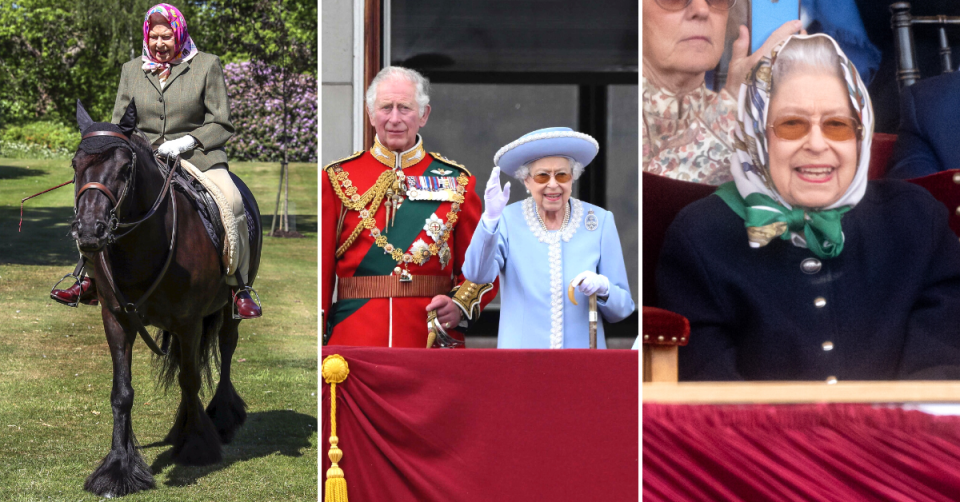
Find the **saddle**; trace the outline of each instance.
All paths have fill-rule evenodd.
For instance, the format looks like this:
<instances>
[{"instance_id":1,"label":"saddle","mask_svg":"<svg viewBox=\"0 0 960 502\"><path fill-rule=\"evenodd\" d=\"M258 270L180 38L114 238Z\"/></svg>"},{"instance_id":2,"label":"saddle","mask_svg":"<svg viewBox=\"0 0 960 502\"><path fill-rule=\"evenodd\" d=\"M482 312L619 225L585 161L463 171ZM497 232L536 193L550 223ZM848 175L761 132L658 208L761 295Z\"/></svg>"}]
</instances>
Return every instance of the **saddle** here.
<instances>
[{"instance_id":1,"label":"saddle","mask_svg":"<svg viewBox=\"0 0 960 502\"><path fill-rule=\"evenodd\" d=\"M215 248L222 256L225 234L225 229L223 225L219 208L213 197L207 189L200 181L184 172L179 164L174 164L173 158L165 162L158 158L157 163L161 172L166 177L171 169L177 169L171 182L173 187L185 195L200 216L205 229Z\"/></svg>"}]
</instances>

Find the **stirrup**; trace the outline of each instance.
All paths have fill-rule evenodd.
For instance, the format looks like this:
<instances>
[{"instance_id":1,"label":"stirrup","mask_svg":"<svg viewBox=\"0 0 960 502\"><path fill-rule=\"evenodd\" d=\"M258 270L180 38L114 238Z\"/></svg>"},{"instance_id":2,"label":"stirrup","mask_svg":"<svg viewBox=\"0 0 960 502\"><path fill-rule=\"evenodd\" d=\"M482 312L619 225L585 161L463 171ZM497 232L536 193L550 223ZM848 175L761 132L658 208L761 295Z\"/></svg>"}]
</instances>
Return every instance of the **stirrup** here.
<instances>
[{"instance_id":1,"label":"stirrup","mask_svg":"<svg viewBox=\"0 0 960 502\"><path fill-rule=\"evenodd\" d=\"M77 275L71 273L64 276L55 284L51 290L50 298L59 303L66 306L70 307L77 308L79 303L79 298L83 292L77 295L77 302L66 302L54 296L52 293L53 290L61 289L57 287L62 283L68 278L74 278L74 285L80 287L82 279Z\"/></svg>"},{"instance_id":2,"label":"stirrup","mask_svg":"<svg viewBox=\"0 0 960 502\"><path fill-rule=\"evenodd\" d=\"M248 292L252 293L251 299L255 299L257 306L261 311L262 316L262 306L258 294L255 289L250 286L244 285L232 293L232 299L231 303L232 307L232 318L235 320L243 320L243 318L239 316L237 309L236 302L237 296L242 292Z\"/></svg>"}]
</instances>

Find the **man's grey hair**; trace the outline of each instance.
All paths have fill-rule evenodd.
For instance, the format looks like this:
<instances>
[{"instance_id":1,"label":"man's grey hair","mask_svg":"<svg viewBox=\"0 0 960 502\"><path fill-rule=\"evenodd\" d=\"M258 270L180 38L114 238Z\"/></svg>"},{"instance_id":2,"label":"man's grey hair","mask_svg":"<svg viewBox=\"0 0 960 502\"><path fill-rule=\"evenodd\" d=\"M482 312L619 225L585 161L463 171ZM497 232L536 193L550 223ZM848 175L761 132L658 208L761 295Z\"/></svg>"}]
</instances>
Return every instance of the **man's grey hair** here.
<instances>
[{"instance_id":1,"label":"man's grey hair","mask_svg":"<svg viewBox=\"0 0 960 502\"><path fill-rule=\"evenodd\" d=\"M373 114L377 95L377 89L380 83L393 78L403 78L414 84L416 89L415 97L419 110L419 117L423 116L430 100L429 95L429 80L418 72L407 68L396 66L389 66L384 68L375 76L367 90L365 96L365 100L368 113Z\"/></svg>"},{"instance_id":2,"label":"man's grey hair","mask_svg":"<svg viewBox=\"0 0 960 502\"><path fill-rule=\"evenodd\" d=\"M584 165L569 156L558 156L568 160L572 171L573 180L576 181L582 173L584 169ZM521 181L523 181L530 176L530 168L531 164L541 159L537 159L526 163L519 167L514 174L515 178Z\"/></svg>"}]
</instances>

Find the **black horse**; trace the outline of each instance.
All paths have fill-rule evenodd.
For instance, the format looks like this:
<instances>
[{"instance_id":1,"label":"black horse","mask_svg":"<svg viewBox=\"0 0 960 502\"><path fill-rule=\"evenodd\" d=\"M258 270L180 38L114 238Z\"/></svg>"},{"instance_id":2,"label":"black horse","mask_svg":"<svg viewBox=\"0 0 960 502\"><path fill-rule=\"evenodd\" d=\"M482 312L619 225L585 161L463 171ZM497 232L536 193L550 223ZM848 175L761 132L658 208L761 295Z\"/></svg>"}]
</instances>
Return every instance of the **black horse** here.
<instances>
[{"instance_id":1,"label":"black horse","mask_svg":"<svg viewBox=\"0 0 960 502\"><path fill-rule=\"evenodd\" d=\"M221 253L216 249L189 197L171 183L172 175L165 177L146 138L136 130L136 107L132 101L119 125L94 123L78 101L77 120L84 137L72 161L75 172L76 214L71 233L99 282L98 292L105 332L113 364L112 407L114 423L111 450L85 482L85 489L102 496L120 496L155 487L152 474L138 451L130 417L135 395L131 382L132 350L138 331L157 353L161 353L159 379L169 385L176 377L182 394L174 423L166 439L172 446L173 461L187 465L207 465L221 461L221 445L230 441L246 418L245 405L230 381L231 360L238 341L238 320L232 314L231 294L221 263ZM262 241L258 206L246 186L235 175L233 179L244 198L250 234L250 283L257 277ZM205 412L199 395L203 384L211 385L211 367L219 364L220 380ZM158 349L154 340L145 335L147 324L160 329L156 338L167 350Z\"/></svg>"}]
</instances>

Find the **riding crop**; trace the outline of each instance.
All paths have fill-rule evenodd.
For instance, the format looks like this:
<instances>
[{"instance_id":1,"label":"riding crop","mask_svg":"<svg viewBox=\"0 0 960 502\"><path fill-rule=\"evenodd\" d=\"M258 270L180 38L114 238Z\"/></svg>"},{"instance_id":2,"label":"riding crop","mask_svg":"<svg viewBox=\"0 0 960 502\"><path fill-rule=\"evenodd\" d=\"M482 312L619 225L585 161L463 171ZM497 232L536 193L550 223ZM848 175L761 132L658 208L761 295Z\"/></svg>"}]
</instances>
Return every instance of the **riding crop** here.
<instances>
[{"instance_id":1,"label":"riding crop","mask_svg":"<svg viewBox=\"0 0 960 502\"><path fill-rule=\"evenodd\" d=\"M74 178L69 181L58 185L22 199L21 200L20 222L18 228L18 233L22 230L23 208L23 204L28 200L43 194L64 186L70 184L74 183Z\"/></svg>"}]
</instances>

